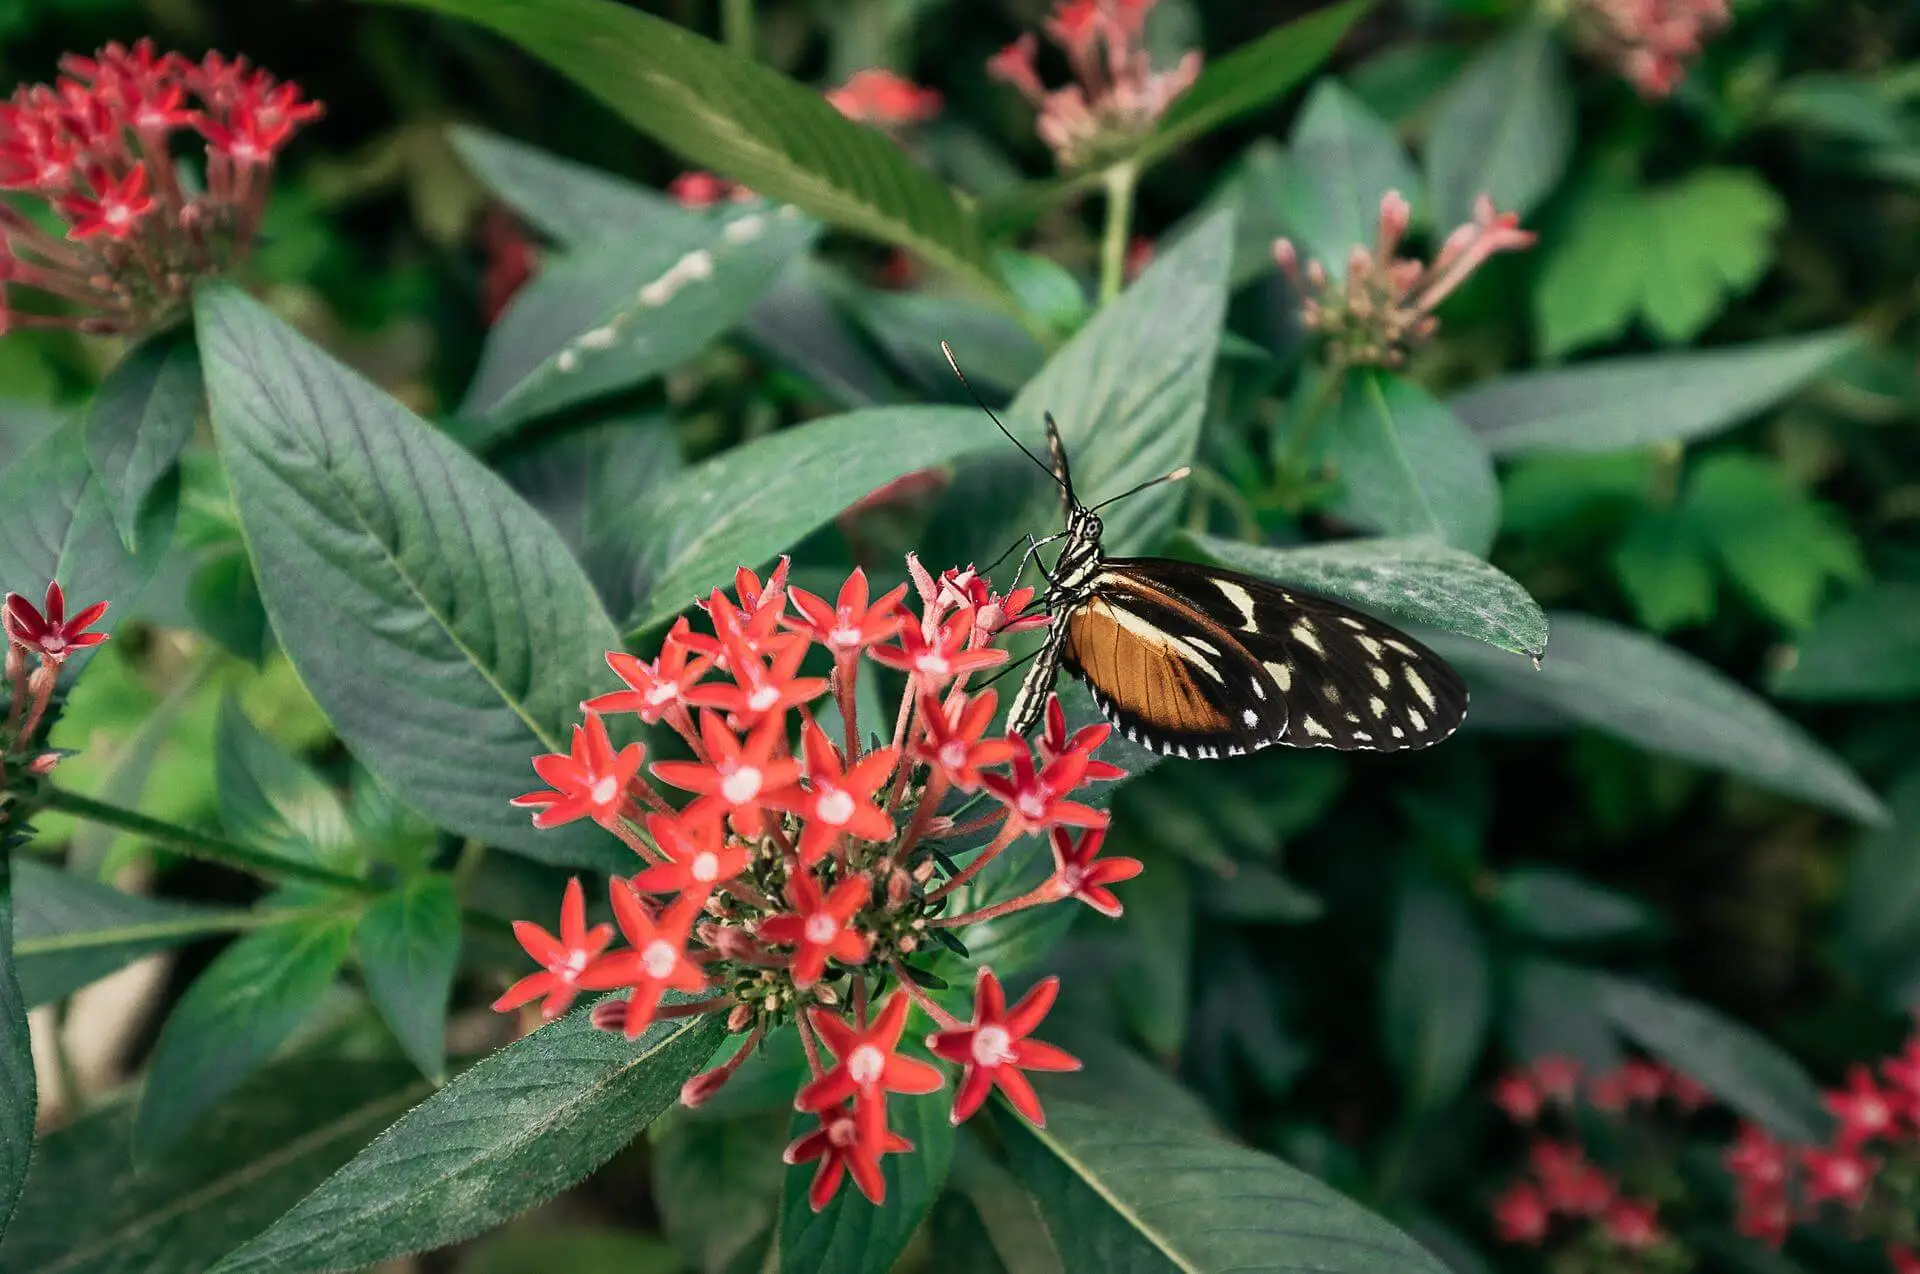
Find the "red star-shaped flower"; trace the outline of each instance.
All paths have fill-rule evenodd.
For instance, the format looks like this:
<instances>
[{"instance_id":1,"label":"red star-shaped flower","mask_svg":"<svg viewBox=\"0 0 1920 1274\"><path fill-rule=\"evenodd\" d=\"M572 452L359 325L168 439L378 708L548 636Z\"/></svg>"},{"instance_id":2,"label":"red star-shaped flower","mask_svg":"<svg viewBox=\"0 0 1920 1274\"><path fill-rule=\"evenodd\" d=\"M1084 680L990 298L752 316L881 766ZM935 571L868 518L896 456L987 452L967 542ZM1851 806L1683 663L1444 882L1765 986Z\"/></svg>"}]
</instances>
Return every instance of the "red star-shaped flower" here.
<instances>
[{"instance_id":1,"label":"red star-shaped flower","mask_svg":"<svg viewBox=\"0 0 1920 1274\"><path fill-rule=\"evenodd\" d=\"M494 1010L503 1012L513 1010L545 995L542 1016L550 1020L564 1013L583 987L582 979L612 939L613 926L602 923L587 929L585 922L584 895L578 878L571 879L564 894L558 939L532 921L514 921L513 932L525 951L544 969L519 980L492 1004Z\"/></svg>"},{"instance_id":2,"label":"red star-shaped flower","mask_svg":"<svg viewBox=\"0 0 1920 1274\"><path fill-rule=\"evenodd\" d=\"M789 559L783 556L764 584L755 573L743 567L736 571L737 605L717 588L701 606L708 614L716 635L691 634L687 640L696 649L713 657L718 667L726 668L728 642L759 652L763 643L776 634L784 617Z\"/></svg>"},{"instance_id":3,"label":"red star-shaped flower","mask_svg":"<svg viewBox=\"0 0 1920 1274\"><path fill-rule=\"evenodd\" d=\"M97 646L107 640L107 634L87 631L108 610L109 602L101 601L88 606L70 619L66 619L64 594L58 583L49 583L45 594L43 610L36 609L25 597L10 592L6 596L0 614L7 636L20 646L56 664L63 663L73 651Z\"/></svg>"},{"instance_id":4,"label":"red star-shaped flower","mask_svg":"<svg viewBox=\"0 0 1920 1274\"><path fill-rule=\"evenodd\" d=\"M1788 1149L1758 1125L1747 1123L1741 1126L1735 1142L1723 1155L1722 1162L1729 1172L1744 1184L1756 1187L1772 1188L1784 1185L1788 1170Z\"/></svg>"},{"instance_id":5,"label":"red star-shaped flower","mask_svg":"<svg viewBox=\"0 0 1920 1274\"><path fill-rule=\"evenodd\" d=\"M1863 1204L1881 1165L1878 1159L1864 1155L1857 1148L1837 1147L1829 1150L1813 1148L1802 1150L1802 1163L1807 1171L1806 1198L1810 1204L1830 1200L1850 1209L1859 1209Z\"/></svg>"},{"instance_id":6,"label":"red star-shaped flower","mask_svg":"<svg viewBox=\"0 0 1920 1274\"><path fill-rule=\"evenodd\" d=\"M687 643L690 627L687 619L681 616L668 633L659 656L649 663L624 652L609 652L606 657L609 666L630 689L599 696L583 704L588 711L604 713L635 712L648 723L658 722L665 713L686 702L688 693L708 671L711 661L693 651Z\"/></svg>"},{"instance_id":7,"label":"red star-shaped flower","mask_svg":"<svg viewBox=\"0 0 1920 1274\"><path fill-rule=\"evenodd\" d=\"M1656 1246L1666 1238L1665 1233L1658 1223L1658 1204L1652 1201L1641 1201L1621 1198L1615 1200L1601 1217L1602 1232L1615 1245L1630 1252L1642 1252Z\"/></svg>"},{"instance_id":8,"label":"red star-shaped flower","mask_svg":"<svg viewBox=\"0 0 1920 1274\"><path fill-rule=\"evenodd\" d=\"M941 624L932 638L925 636L919 626L910 624L900 633L900 645L875 647L869 653L878 663L917 675L922 686L943 686L955 677L1006 662L1007 651L989 648L963 649L973 626L972 611L963 611Z\"/></svg>"},{"instance_id":9,"label":"red star-shaped flower","mask_svg":"<svg viewBox=\"0 0 1920 1274\"><path fill-rule=\"evenodd\" d=\"M697 965L687 958L685 948L693 924L702 909L700 898L681 898L656 921L638 894L623 881L610 882L610 894L616 919L632 949L620 951L599 961L586 976L585 983L595 990L630 986L623 1031L628 1039L636 1038L652 1021L661 996L670 989L688 993L705 988L709 984Z\"/></svg>"},{"instance_id":10,"label":"red star-shaped flower","mask_svg":"<svg viewBox=\"0 0 1920 1274\"><path fill-rule=\"evenodd\" d=\"M1517 1124L1532 1124L1538 1117L1543 1104L1543 1096L1530 1072L1522 1070L1507 1072L1496 1079L1491 1094L1492 1103Z\"/></svg>"},{"instance_id":11,"label":"red star-shaped flower","mask_svg":"<svg viewBox=\"0 0 1920 1274\"><path fill-rule=\"evenodd\" d=\"M708 759L704 761L663 761L652 766L654 775L673 786L700 794L682 814L689 821L724 814L730 816L736 830L748 838L760 835L764 826L763 809L771 797L794 784L800 774L800 764L789 757L774 755L785 741L779 718L770 718L741 741L726 727L716 712L702 711L698 728Z\"/></svg>"},{"instance_id":12,"label":"red star-shaped flower","mask_svg":"<svg viewBox=\"0 0 1920 1274\"><path fill-rule=\"evenodd\" d=\"M857 1028L845 1018L827 1009L809 1009L808 1019L837 1063L802 1087L795 1097L796 1110L821 1111L853 1099L863 1127L885 1127L885 1093L918 1095L938 1090L945 1081L937 1067L896 1053L911 1005L908 995L896 991L865 1028Z\"/></svg>"},{"instance_id":13,"label":"red star-shaped flower","mask_svg":"<svg viewBox=\"0 0 1920 1274\"><path fill-rule=\"evenodd\" d=\"M1552 1213L1539 1189L1531 1184L1522 1182L1515 1184L1496 1199L1492 1209L1496 1234L1503 1243L1536 1246L1544 1239L1550 1227Z\"/></svg>"},{"instance_id":14,"label":"red star-shaped flower","mask_svg":"<svg viewBox=\"0 0 1920 1274\"><path fill-rule=\"evenodd\" d=\"M1019 1113L1037 1127L1045 1127L1045 1116L1037 1097L1022 1071L1073 1071L1081 1068L1080 1061L1057 1047L1028 1038L1050 1010L1058 992L1059 979L1051 976L1036 985L1009 1010L1005 1004L1003 989L989 968L982 966L977 975L972 1021L969 1026L932 1033L926 1041L930 1052L963 1068L950 1118L955 1125L974 1115L996 1085Z\"/></svg>"},{"instance_id":15,"label":"red star-shaped flower","mask_svg":"<svg viewBox=\"0 0 1920 1274\"><path fill-rule=\"evenodd\" d=\"M789 591L799 618L787 620L789 626L804 631L839 657L850 656L897 634L909 620L901 605L908 587L903 583L869 605L869 586L863 569L856 568L843 584L833 605L797 586Z\"/></svg>"},{"instance_id":16,"label":"red star-shaped flower","mask_svg":"<svg viewBox=\"0 0 1920 1274\"><path fill-rule=\"evenodd\" d=\"M854 1112L845 1106L820 1112L821 1127L794 1140L783 1152L783 1161L789 1165L821 1160L808 1194L812 1211L822 1211L835 1195L844 1177L850 1173L861 1192L875 1205L885 1202L885 1179L878 1162L883 1154L911 1152L914 1143L884 1128L863 1132Z\"/></svg>"},{"instance_id":17,"label":"red star-shaped flower","mask_svg":"<svg viewBox=\"0 0 1920 1274\"><path fill-rule=\"evenodd\" d=\"M864 69L853 74L843 86L828 91L824 96L841 114L852 121L894 127L923 122L938 115L942 107L941 93L924 87L884 69Z\"/></svg>"},{"instance_id":18,"label":"red star-shaped flower","mask_svg":"<svg viewBox=\"0 0 1920 1274\"><path fill-rule=\"evenodd\" d=\"M1894 1244L1889 1244L1886 1249L1887 1260L1894 1274L1920 1274L1920 1246L1911 1247Z\"/></svg>"},{"instance_id":19,"label":"red star-shaped flower","mask_svg":"<svg viewBox=\"0 0 1920 1274\"><path fill-rule=\"evenodd\" d=\"M676 893L704 901L716 888L740 875L750 859L747 846L726 838L719 820L706 819L689 822L677 817L651 813L647 819L648 829L658 847L670 860L647 868L630 879L634 889L647 893Z\"/></svg>"},{"instance_id":20,"label":"red star-shaped flower","mask_svg":"<svg viewBox=\"0 0 1920 1274\"><path fill-rule=\"evenodd\" d=\"M793 911L764 919L758 926L758 937L770 944L795 946L791 969L796 987L805 988L817 982L829 957L853 965L866 960L871 939L850 927L851 920L868 904L872 888L867 876L858 874L840 882L825 897L809 870L795 869L789 875L784 894Z\"/></svg>"},{"instance_id":21,"label":"red star-shaped flower","mask_svg":"<svg viewBox=\"0 0 1920 1274\"><path fill-rule=\"evenodd\" d=\"M1140 860L1123 857L1102 859L1098 857L1106 832L1106 828L1094 828L1083 831L1076 840L1065 828L1055 827L1050 834L1056 870L1048 883L1049 890L1059 899L1077 898L1105 916L1116 917L1123 913L1123 905L1107 886L1138 876L1144 870Z\"/></svg>"},{"instance_id":22,"label":"red star-shaped flower","mask_svg":"<svg viewBox=\"0 0 1920 1274\"><path fill-rule=\"evenodd\" d=\"M1084 804L1064 799L1083 781L1089 758L1077 752L1054 758L1036 770L1022 740L1011 739L1016 745L1008 775L981 774L980 784L1005 805L1024 831L1037 831L1061 825L1104 828L1109 816Z\"/></svg>"},{"instance_id":23,"label":"red star-shaped flower","mask_svg":"<svg viewBox=\"0 0 1920 1274\"><path fill-rule=\"evenodd\" d=\"M512 799L514 806L536 808L533 824L543 830L588 817L611 829L628 806L627 789L644 760L644 746L636 741L615 752L603 720L596 714L588 713L583 725L574 726L571 754L546 754L532 759L533 768L554 790L528 793Z\"/></svg>"},{"instance_id":24,"label":"red star-shaped flower","mask_svg":"<svg viewBox=\"0 0 1920 1274\"><path fill-rule=\"evenodd\" d=\"M725 639L726 664L734 683L707 683L688 692L687 701L693 705L725 711L734 727L746 729L820 696L829 686L825 678L805 678L796 676L809 645L798 636L786 639L766 638L751 649L738 637Z\"/></svg>"},{"instance_id":25,"label":"red star-shaped flower","mask_svg":"<svg viewBox=\"0 0 1920 1274\"><path fill-rule=\"evenodd\" d=\"M1890 1091L1898 1096L1905 1107L1909 1119L1920 1129L1920 1033L1907 1040L1901 1055L1880 1062L1880 1071Z\"/></svg>"},{"instance_id":26,"label":"red star-shaped flower","mask_svg":"<svg viewBox=\"0 0 1920 1274\"><path fill-rule=\"evenodd\" d=\"M997 694L990 689L945 704L937 693L925 690L920 696L919 731L913 744L915 757L937 770L951 786L967 793L977 790L981 783L981 768L1006 763L1022 750L1006 737L984 738L997 709Z\"/></svg>"},{"instance_id":27,"label":"red star-shaped flower","mask_svg":"<svg viewBox=\"0 0 1920 1274\"><path fill-rule=\"evenodd\" d=\"M67 237L72 240L82 240L103 234L117 240L125 240L135 232L143 218L154 209L154 201L150 192L148 171L144 163L136 163L118 182L103 171L91 174L92 197L74 194L59 198L56 202L71 223Z\"/></svg>"},{"instance_id":28,"label":"red star-shaped flower","mask_svg":"<svg viewBox=\"0 0 1920 1274\"><path fill-rule=\"evenodd\" d=\"M1068 736L1064 710L1058 695L1050 692L1046 705L1042 736L1036 741L1035 750L1043 765L1059 758L1076 755L1086 757L1086 767L1081 782L1107 781L1126 777L1126 771L1115 765L1093 759L1093 754L1111 735L1112 727L1105 723L1090 724Z\"/></svg>"},{"instance_id":29,"label":"red star-shaped flower","mask_svg":"<svg viewBox=\"0 0 1920 1274\"><path fill-rule=\"evenodd\" d=\"M892 819L872 802L894 771L900 750L889 747L870 752L849 768L843 768L842 757L815 721L808 717L801 735L807 771L807 788L789 788L768 802L806 819L797 850L802 867L810 867L838 846L843 836L874 842L891 839L895 829Z\"/></svg>"},{"instance_id":30,"label":"red star-shaped flower","mask_svg":"<svg viewBox=\"0 0 1920 1274\"><path fill-rule=\"evenodd\" d=\"M1882 1089L1867 1066L1855 1065L1848 1070L1846 1089L1825 1094L1821 1103L1841 1123L1837 1139L1842 1147L1856 1147L1869 1140L1886 1137L1896 1130L1898 1114L1894 1100Z\"/></svg>"}]
</instances>

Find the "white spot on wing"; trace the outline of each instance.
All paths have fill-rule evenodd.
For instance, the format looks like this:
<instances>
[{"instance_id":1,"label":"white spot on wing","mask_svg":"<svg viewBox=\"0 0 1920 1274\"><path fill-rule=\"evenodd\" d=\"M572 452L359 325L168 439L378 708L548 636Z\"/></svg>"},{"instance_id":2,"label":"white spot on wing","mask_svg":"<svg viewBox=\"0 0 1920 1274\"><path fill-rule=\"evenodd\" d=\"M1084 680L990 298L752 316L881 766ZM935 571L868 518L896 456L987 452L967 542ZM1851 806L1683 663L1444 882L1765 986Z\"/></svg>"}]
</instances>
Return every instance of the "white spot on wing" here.
<instances>
[{"instance_id":1,"label":"white spot on wing","mask_svg":"<svg viewBox=\"0 0 1920 1274\"><path fill-rule=\"evenodd\" d=\"M1435 695L1416 669L1410 666L1403 669L1403 676L1421 700L1430 710L1436 708L1437 702Z\"/></svg>"},{"instance_id":2,"label":"white spot on wing","mask_svg":"<svg viewBox=\"0 0 1920 1274\"><path fill-rule=\"evenodd\" d=\"M1258 633L1255 617L1256 604L1252 594L1243 586L1233 581L1215 577L1212 581L1226 599L1242 613L1242 628L1249 633Z\"/></svg>"},{"instance_id":3,"label":"white spot on wing","mask_svg":"<svg viewBox=\"0 0 1920 1274\"><path fill-rule=\"evenodd\" d=\"M1386 715L1388 706L1385 700L1377 695L1369 699L1369 708L1375 717L1382 717Z\"/></svg>"},{"instance_id":4,"label":"white spot on wing","mask_svg":"<svg viewBox=\"0 0 1920 1274\"><path fill-rule=\"evenodd\" d=\"M1324 656L1325 651L1312 624L1308 620L1302 619L1294 624L1290 630L1291 636L1316 654Z\"/></svg>"},{"instance_id":5,"label":"white spot on wing","mask_svg":"<svg viewBox=\"0 0 1920 1274\"><path fill-rule=\"evenodd\" d=\"M1371 666L1370 670L1375 681L1383 689L1391 686L1391 676L1383 665L1376 664Z\"/></svg>"},{"instance_id":6,"label":"white spot on wing","mask_svg":"<svg viewBox=\"0 0 1920 1274\"><path fill-rule=\"evenodd\" d=\"M1301 722L1302 727L1309 735L1319 738L1332 738L1331 732L1316 720L1310 717L1302 717Z\"/></svg>"},{"instance_id":7,"label":"white spot on wing","mask_svg":"<svg viewBox=\"0 0 1920 1274\"><path fill-rule=\"evenodd\" d=\"M1274 679L1280 689L1284 694L1292 689L1292 670L1290 664L1279 662L1267 662L1262 665Z\"/></svg>"},{"instance_id":8,"label":"white spot on wing","mask_svg":"<svg viewBox=\"0 0 1920 1274\"><path fill-rule=\"evenodd\" d=\"M1257 725L1259 720L1259 715L1254 709L1245 709L1242 715L1244 723L1249 727Z\"/></svg>"},{"instance_id":9,"label":"white spot on wing","mask_svg":"<svg viewBox=\"0 0 1920 1274\"><path fill-rule=\"evenodd\" d=\"M1372 637L1363 635L1356 638L1358 642L1369 655L1377 659L1382 653L1384 648L1381 642Z\"/></svg>"},{"instance_id":10,"label":"white spot on wing","mask_svg":"<svg viewBox=\"0 0 1920 1274\"><path fill-rule=\"evenodd\" d=\"M1427 722L1425 717L1416 710L1409 708L1407 714L1410 721L1416 730L1423 731L1427 729Z\"/></svg>"}]
</instances>

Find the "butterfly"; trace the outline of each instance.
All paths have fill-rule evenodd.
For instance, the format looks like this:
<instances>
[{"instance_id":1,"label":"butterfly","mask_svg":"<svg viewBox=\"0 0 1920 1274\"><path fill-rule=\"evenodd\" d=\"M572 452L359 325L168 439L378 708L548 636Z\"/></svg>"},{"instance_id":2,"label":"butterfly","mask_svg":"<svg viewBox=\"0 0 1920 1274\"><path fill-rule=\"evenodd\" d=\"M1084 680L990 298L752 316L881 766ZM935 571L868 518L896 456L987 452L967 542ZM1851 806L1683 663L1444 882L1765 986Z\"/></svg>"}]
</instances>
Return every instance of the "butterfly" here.
<instances>
[{"instance_id":1,"label":"butterfly","mask_svg":"<svg viewBox=\"0 0 1920 1274\"><path fill-rule=\"evenodd\" d=\"M1045 420L1051 467L1010 436L1059 486L1066 529L1044 540L1029 538L1020 571L1044 544L1063 540L1041 600L1054 622L1010 708L1009 730L1025 736L1037 725L1061 669L1085 683L1101 713L1132 742L1170 756L1206 759L1240 755L1274 745L1388 751L1424 748L1451 736L1466 715L1469 691L1459 675L1435 653L1397 628L1316 594L1219 567L1162 558L1108 558L1102 550L1099 505L1088 507L1075 495L1066 450L1050 413ZM1186 476L1184 469L1112 498Z\"/></svg>"}]
</instances>

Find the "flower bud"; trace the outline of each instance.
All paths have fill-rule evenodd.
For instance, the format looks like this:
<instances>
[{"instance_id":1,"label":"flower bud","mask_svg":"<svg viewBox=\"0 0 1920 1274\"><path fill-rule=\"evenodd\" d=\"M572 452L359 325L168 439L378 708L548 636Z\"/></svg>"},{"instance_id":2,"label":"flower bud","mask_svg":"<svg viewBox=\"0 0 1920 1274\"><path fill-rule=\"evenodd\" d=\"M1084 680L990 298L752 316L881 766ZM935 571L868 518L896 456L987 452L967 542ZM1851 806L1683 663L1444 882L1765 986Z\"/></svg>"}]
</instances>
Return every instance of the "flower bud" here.
<instances>
[{"instance_id":1,"label":"flower bud","mask_svg":"<svg viewBox=\"0 0 1920 1274\"><path fill-rule=\"evenodd\" d=\"M594 1005L590 1012L590 1022L595 1029L610 1032L624 1032L628 1014L628 1005L624 999L616 999L602 1002Z\"/></svg>"}]
</instances>

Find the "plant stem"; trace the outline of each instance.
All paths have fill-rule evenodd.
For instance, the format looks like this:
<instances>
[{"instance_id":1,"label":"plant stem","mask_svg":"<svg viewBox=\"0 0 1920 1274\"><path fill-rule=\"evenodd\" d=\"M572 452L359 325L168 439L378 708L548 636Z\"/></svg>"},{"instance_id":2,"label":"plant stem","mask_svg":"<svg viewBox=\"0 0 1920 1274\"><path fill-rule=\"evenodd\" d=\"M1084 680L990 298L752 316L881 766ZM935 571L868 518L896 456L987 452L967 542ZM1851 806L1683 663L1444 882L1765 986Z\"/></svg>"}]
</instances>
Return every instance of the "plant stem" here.
<instances>
[{"instance_id":1,"label":"plant stem","mask_svg":"<svg viewBox=\"0 0 1920 1274\"><path fill-rule=\"evenodd\" d=\"M1305 405L1290 421L1279 467L1283 477L1295 477L1304 464L1313 433L1330 408L1339 398L1346 368L1342 362L1335 360L1320 372L1311 396Z\"/></svg>"},{"instance_id":2,"label":"plant stem","mask_svg":"<svg viewBox=\"0 0 1920 1274\"><path fill-rule=\"evenodd\" d=\"M93 822L139 835L193 857L224 864L241 870L270 877L286 877L315 884L361 892L378 892L378 887L370 881L322 867L283 859L259 850L156 819L66 790L55 788L47 792L47 806Z\"/></svg>"},{"instance_id":3,"label":"plant stem","mask_svg":"<svg viewBox=\"0 0 1920 1274\"><path fill-rule=\"evenodd\" d=\"M248 931L315 913L298 907L198 916L121 926L113 928L17 939L13 948L15 956L32 956L130 943Z\"/></svg>"},{"instance_id":4,"label":"plant stem","mask_svg":"<svg viewBox=\"0 0 1920 1274\"><path fill-rule=\"evenodd\" d=\"M1123 288L1133 202L1138 170L1132 163L1120 163L1106 170L1102 178L1106 193L1105 228L1102 243L1099 302L1103 306L1115 299Z\"/></svg>"},{"instance_id":5,"label":"plant stem","mask_svg":"<svg viewBox=\"0 0 1920 1274\"><path fill-rule=\"evenodd\" d=\"M730 50L750 59L755 56L754 26L755 22L754 0L722 0L721 18L724 42Z\"/></svg>"}]
</instances>

